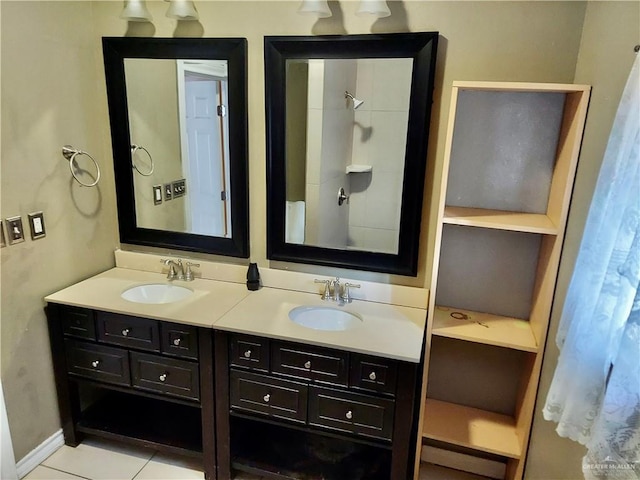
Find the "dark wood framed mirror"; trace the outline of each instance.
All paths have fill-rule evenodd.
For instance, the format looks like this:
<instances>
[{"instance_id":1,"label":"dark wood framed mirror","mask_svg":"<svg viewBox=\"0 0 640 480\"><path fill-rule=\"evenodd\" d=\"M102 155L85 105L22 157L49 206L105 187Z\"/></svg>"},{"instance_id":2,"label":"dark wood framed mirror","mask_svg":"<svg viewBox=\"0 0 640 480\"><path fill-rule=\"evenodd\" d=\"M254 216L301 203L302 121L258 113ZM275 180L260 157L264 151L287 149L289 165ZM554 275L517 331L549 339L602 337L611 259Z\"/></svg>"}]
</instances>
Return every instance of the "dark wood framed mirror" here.
<instances>
[{"instance_id":1,"label":"dark wood framed mirror","mask_svg":"<svg viewBox=\"0 0 640 480\"><path fill-rule=\"evenodd\" d=\"M438 33L429 32L367 35L264 37L265 65L267 155L267 255L269 259L416 276L417 266Z\"/></svg>"},{"instance_id":2,"label":"dark wood framed mirror","mask_svg":"<svg viewBox=\"0 0 640 480\"><path fill-rule=\"evenodd\" d=\"M243 38L106 38L102 40L113 152L120 240L124 243L249 258L247 118L247 41Z\"/></svg>"}]
</instances>

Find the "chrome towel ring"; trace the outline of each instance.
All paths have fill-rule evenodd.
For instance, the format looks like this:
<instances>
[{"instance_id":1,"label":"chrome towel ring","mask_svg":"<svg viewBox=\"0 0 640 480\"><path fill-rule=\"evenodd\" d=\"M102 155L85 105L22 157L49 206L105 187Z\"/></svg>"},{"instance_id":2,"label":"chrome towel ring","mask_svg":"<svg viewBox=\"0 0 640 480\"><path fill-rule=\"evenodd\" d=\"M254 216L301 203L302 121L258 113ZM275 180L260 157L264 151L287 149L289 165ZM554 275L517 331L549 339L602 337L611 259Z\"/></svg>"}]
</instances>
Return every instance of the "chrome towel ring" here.
<instances>
[{"instance_id":1,"label":"chrome towel ring","mask_svg":"<svg viewBox=\"0 0 640 480\"><path fill-rule=\"evenodd\" d=\"M62 146L62 154L69 162L69 167L73 177L81 186L92 187L96 186L100 179L101 173L100 168L96 160L91 155L84 151L75 148L69 145ZM85 183L81 181L77 174L78 171L82 171L75 163L75 157L84 155L91 159L96 169L96 176L94 182L90 183Z\"/></svg>"},{"instance_id":2,"label":"chrome towel ring","mask_svg":"<svg viewBox=\"0 0 640 480\"><path fill-rule=\"evenodd\" d=\"M154 162L152 157L148 150L144 147L135 144L131 144L131 157L132 167L139 173L144 176L149 176L153 173L154 169ZM148 156L150 161L150 168L148 172L144 172L139 169L135 162L134 157L135 153L139 150L145 151Z\"/></svg>"}]
</instances>

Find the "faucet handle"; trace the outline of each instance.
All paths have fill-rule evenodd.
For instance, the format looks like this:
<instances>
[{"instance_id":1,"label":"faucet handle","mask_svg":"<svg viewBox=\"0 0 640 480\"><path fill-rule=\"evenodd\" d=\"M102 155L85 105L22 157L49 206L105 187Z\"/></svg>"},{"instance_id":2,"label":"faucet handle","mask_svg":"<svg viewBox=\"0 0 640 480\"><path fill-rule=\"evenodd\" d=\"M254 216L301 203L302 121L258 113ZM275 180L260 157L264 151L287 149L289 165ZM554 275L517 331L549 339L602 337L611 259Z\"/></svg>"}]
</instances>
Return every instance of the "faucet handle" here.
<instances>
[{"instance_id":1,"label":"faucet handle","mask_svg":"<svg viewBox=\"0 0 640 480\"><path fill-rule=\"evenodd\" d=\"M314 279L314 283L323 283L325 286L324 290L322 294L322 299L324 300L328 300L331 298L330 293L330 286L332 281L327 279L327 280Z\"/></svg>"},{"instance_id":2,"label":"faucet handle","mask_svg":"<svg viewBox=\"0 0 640 480\"><path fill-rule=\"evenodd\" d=\"M350 293L350 288L359 288L362 286L359 284L354 284L346 282L343 285L343 291L341 297L342 300L346 303L351 303L352 299Z\"/></svg>"},{"instance_id":3,"label":"faucet handle","mask_svg":"<svg viewBox=\"0 0 640 480\"><path fill-rule=\"evenodd\" d=\"M186 266L186 270L184 276L185 281L192 281L194 278L193 271L192 273L191 267L200 267L200 264L198 264L187 261L185 264Z\"/></svg>"},{"instance_id":4,"label":"faucet handle","mask_svg":"<svg viewBox=\"0 0 640 480\"><path fill-rule=\"evenodd\" d=\"M167 278L168 280L172 280L176 278L177 277L177 273L175 267L175 262L171 259L161 259L160 262L169 267L169 270L167 274Z\"/></svg>"}]
</instances>

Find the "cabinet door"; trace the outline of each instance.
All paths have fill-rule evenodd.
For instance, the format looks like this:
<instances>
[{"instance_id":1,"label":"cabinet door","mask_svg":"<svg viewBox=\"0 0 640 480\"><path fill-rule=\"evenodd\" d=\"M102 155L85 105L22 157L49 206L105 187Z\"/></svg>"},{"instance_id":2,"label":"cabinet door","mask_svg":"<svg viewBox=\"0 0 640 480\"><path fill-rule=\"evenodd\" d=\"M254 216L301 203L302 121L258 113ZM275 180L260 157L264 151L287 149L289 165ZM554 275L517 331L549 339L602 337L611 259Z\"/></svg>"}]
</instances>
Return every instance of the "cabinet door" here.
<instances>
[{"instance_id":1,"label":"cabinet door","mask_svg":"<svg viewBox=\"0 0 640 480\"><path fill-rule=\"evenodd\" d=\"M294 421L302 423L306 423L308 387L300 383L278 379L253 373L231 370L230 375L230 394L231 408Z\"/></svg>"},{"instance_id":2,"label":"cabinet door","mask_svg":"<svg viewBox=\"0 0 640 480\"><path fill-rule=\"evenodd\" d=\"M154 320L104 312L97 312L98 341L107 343L159 352L160 350L160 343L158 322Z\"/></svg>"},{"instance_id":3,"label":"cabinet door","mask_svg":"<svg viewBox=\"0 0 640 480\"><path fill-rule=\"evenodd\" d=\"M280 342L272 342L271 367L272 372L316 381L320 382L346 386L348 377L348 353L334 350Z\"/></svg>"},{"instance_id":4,"label":"cabinet door","mask_svg":"<svg viewBox=\"0 0 640 480\"><path fill-rule=\"evenodd\" d=\"M92 310L83 308L64 306L60 308L60 315L63 332L66 335L86 339L95 340L96 335L95 322L95 316Z\"/></svg>"},{"instance_id":5,"label":"cabinet door","mask_svg":"<svg viewBox=\"0 0 640 480\"><path fill-rule=\"evenodd\" d=\"M259 337L240 335L232 335L230 341L230 365L248 368L260 371L268 372L269 368L269 340Z\"/></svg>"},{"instance_id":6,"label":"cabinet door","mask_svg":"<svg viewBox=\"0 0 640 480\"><path fill-rule=\"evenodd\" d=\"M350 386L357 388L395 395L397 380L397 363L393 360L356 354L351 354L350 382Z\"/></svg>"},{"instance_id":7,"label":"cabinet door","mask_svg":"<svg viewBox=\"0 0 640 480\"><path fill-rule=\"evenodd\" d=\"M199 400L200 396L199 387L199 371L197 363L174 359L153 355L131 352L132 382L134 387L166 394L169 394L194 400Z\"/></svg>"},{"instance_id":8,"label":"cabinet door","mask_svg":"<svg viewBox=\"0 0 640 480\"><path fill-rule=\"evenodd\" d=\"M197 328L190 326L165 322L160 322L161 336L161 352L174 356L198 360L198 337Z\"/></svg>"},{"instance_id":9,"label":"cabinet door","mask_svg":"<svg viewBox=\"0 0 640 480\"><path fill-rule=\"evenodd\" d=\"M394 412L395 404L393 400L374 397L320 387L311 386L309 390L309 413L308 424L317 426L356 434L374 438L388 440L392 439Z\"/></svg>"},{"instance_id":10,"label":"cabinet door","mask_svg":"<svg viewBox=\"0 0 640 480\"><path fill-rule=\"evenodd\" d=\"M65 339L65 347L67 362L67 369L69 373L96 380L119 385L130 386L130 377L128 353L126 350L88 343L69 339Z\"/></svg>"}]
</instances>

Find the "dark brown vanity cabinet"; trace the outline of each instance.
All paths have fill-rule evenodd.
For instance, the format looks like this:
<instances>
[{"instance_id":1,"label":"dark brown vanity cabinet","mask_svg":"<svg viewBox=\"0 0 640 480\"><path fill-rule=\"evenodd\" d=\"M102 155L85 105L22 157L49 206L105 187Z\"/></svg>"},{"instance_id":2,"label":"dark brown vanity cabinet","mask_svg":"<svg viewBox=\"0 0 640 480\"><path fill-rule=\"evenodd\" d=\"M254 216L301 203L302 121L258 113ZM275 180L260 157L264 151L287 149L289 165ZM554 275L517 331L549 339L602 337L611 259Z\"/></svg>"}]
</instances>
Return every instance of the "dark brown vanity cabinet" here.
<instances>
[{"instance_id":1,"label":"dark brown vanity cabinet","mask_svg":"<svg viewBox=\"0 0 640 480\"><path fill-rule=\"evenodd\" d=\"M205 474L208 479L216 479L213 362L213 335L210 329L50 303L46 308L60 410L65 441L68 445L77 446L84 433L152 448L157 450L202 458Z\"/></svg>"},{"instance_id":2,"label":"dark brown vanity cabinet","mask_svg":"<svg viewBox=\"0 0 640 480\"><path fill-rule=\"evenodd\" d=\"M382 479L403 480L411 477L410 448L416 437L413 415L418 368L415 364L338 350L238 334L215 332L218 445L218 467L221 478L230 478L234 469L278 479Z\"/></svg>"}]
</instances>

